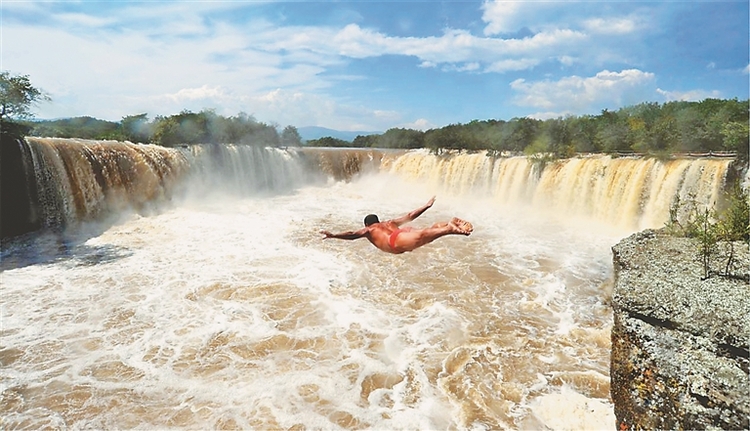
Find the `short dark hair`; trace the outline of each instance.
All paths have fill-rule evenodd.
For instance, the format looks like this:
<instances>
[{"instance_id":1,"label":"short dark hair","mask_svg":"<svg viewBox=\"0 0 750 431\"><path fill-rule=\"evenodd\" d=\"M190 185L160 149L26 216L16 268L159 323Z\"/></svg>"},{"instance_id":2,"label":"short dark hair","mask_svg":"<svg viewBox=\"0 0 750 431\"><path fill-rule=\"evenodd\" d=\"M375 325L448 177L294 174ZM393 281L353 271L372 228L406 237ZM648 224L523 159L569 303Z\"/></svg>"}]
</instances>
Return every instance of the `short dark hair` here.
<instances>
[{"instance_id":1,"label":"short dark hair","mask_svg":"<svg viewBox=\"0 0 750 431\"><path fill-rule=\"evenodd\" d=\"M373 214L370 214L365 217L364 222L365 226L369 226L375 223L379 223L379 220L377 215Z\"/></svg>"}]
</instances>

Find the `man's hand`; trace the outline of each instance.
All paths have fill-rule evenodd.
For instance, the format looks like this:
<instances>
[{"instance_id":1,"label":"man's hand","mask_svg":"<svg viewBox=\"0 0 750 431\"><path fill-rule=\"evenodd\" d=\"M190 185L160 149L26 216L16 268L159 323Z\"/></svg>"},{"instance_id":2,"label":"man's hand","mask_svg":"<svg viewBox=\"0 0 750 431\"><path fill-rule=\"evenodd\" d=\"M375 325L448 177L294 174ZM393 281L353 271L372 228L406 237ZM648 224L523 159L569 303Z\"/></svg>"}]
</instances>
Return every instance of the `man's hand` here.
<instances>
[{"instance_id":1,"label":"man's hand","mask_svg":"<svg viewBox=\"0 0 750 431\"><path fill-rule=\"evenodd\" d=\"M427 203L426 205L428 208L432 206L434 204L436 196L433 196Z\"/></svg>"},{"instance_id":2,"label":"man's hand","mask_svg":"<svg viewBox=\"0 0 750 431\"><path fill-rule=\"evenodd\" d=\"M319 232L325 236L321 239L327 239L333 237L333 234L331 232L323 230L322 230Z\"/></svg>"}]
</instances>

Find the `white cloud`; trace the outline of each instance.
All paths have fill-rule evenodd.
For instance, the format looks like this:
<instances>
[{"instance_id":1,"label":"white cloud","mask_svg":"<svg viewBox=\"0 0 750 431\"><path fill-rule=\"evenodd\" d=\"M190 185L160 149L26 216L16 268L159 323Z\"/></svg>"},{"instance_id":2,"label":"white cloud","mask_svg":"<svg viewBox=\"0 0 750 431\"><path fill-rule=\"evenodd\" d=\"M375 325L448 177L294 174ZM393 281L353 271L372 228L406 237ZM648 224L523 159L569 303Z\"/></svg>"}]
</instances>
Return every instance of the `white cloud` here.
<instances>
[{"instance_id":1,"label":"white cloud","mask_svg":"<svg viewBox=\"0 0 750 431\"><path fill-rule=\"evenodd\" d=\"M648 100L653 93L654 74L634 69L628 69L620 72L602 71L591 77L569 76L556 81L547 80L543 81L531 82L521 79L513 81L509 86L519 94L514 100L516 104L542 109L549 112L584 113L600 109L607 106L619 106L637 103L643 100Z\"/></svg>"},{"instance_id":2,"label":"white cloud","mask_svg":"<svg viewBox=\"0 0 750 431\"><path fill-rule=\"evenodd\" d=\"M515 17L522 5L522 2L494 1L485 1L482 6L484 12L482 18L487 24L484 30L484 35L494 35L506 32L510 32L518 29L517 23L513 22Z\"/></svg>"},{"instance_id":3,"label":"white cloud","mask_svg":"<svg viewBox=\"0 0 750 431\"><path fill-rule=\"evenodd\" d=\"M526 117L540 120L545 120L564 117L574 114L567 110L563 111L555 112L551 111L539 112L528 115Z\"/></svg>"},{"instance_id":4,"label":"white cloud","mask_svg":"<svg viewBox=\"0 0 750 431\"><path fill-rule=\"evenodd\" d=\"M566 66L570 66L577 62L578 60L577 58L566 55L565 55L558 57L558 61L562 64Z\"/></svg>"},{"instance_id":5,"label":"white cloud","mask_svg":"<svg viewBox=\"0 0 750 431\"><path fill-rule=\"evenodd\" d=\"M608 16L604 17L595 15L603 8L589 8L585 3L578 0L559 0L555 1L539 0L520 0L516 1L500 0L486 0L482 6L483 13L482 20L486 23L484 34L488 36L513 33L522 29L527 29L535 33L544 31L548 32L558 29L571 29L578 28L587 32L602 34L624 34L634 31L644 18L633 15L622 17Z\"/></svg>"},{"instance_id":6,"label":"white cloud","mask_svg":"<svg viewBox=\"0 0 750 431\"><path fill-rule=\"evenodd\" d=\"M215 108L219 114L253 113L259 120L299 125L323 125L349 130L381 130L412 120L386 106L368 107L351 100L361 96L353 92L339 98L325 94L355 87L368 78L366 72L341 67L360 59L394 55L411 57L424 75L446 71L475 74L529 71L527 79L511 82L516 104L536 108L541 116L585 112L600 105L608 106L661 96L670 100L694 97L693 92L656 92L653 74L634 69L612 72L604 71L589 77L572 76L536 81L531 72L556 73L554 69L584 65L601 70L600 64L638 64L624 46L648 27L648 6L639 6L636 13L621 16L611 15L616 8L598 8L586 3L509 1L485 1L481 7L484 33L449 27L433 36L401 37L361 25L362 17L335 21L341 25L307 26L280 25L247 10L257 3L239 2L171 2L119 3L116 10L102 11L88 3L3 3L3 66L14 72L29 74L34 83L51 94L53 102L40 107L42 117L89 115L115 120L134 113L147 112L152 116L173 114L183 109ZM431 126L428 120L420 119L408 124ZM225 19L228 11L238 19ZM35 22L22 22L33 15ZM404 20L402 30L412 25Z\"/></svg>"},{"instance_id":7,"label":"white cloud","mask_svg":"<svg viewBox=\"0 0 750 431\"><path fill-rule=\"evenodd\" d=\"M509 71L516 71L529 69L537 65L540 61L536 59L526 58L528 59L510 59L497 61L489 65L485 68L485 72L496 72L501 73Z\"/></svg>"},{"instance_id":8,"label":"white cloud","mask_svg":"<svg viewBox=\"0 0 750 431\"><path fill-rule=\"evenodd\" d=\"M425 131L431 129L437 128L438 126L428 120L423 118L421 118L409 123L405 123L396 127Z\"/></svg>"},{"instance_id":9,"label":"white cloud","mask_svg":"<svg viewBox=\"0 0 750 431\"><path fill-rule=\"evenodd\" d=\"M509 70L522 70L548 60L558 51L579 45L587 39L585 34L570 30L554 30L519 39L509 39L478 37L464 30L447 30L443 35L419 38L413 37L392 37L376 31L361 28L355 24L350 24L340 30L330 28L304 27L279 29L261 37L259 47L268 52L284 52L291 56L301 52L313 52L324 58L340 57L363 58L391 55L413 56L420 60L420 67L435 67L440 64L449 65L443 70L471 72L480 69L483 64L492 65L485 70L492 72L501 72Z\"/></svg>"},{"instance_id":10,"label":"white cloud","mask_svg":"<svg viewBox=\"0 0 750 431\"><path fill-rule=\"evenodd\" d=\"M87 27L102 27L116 22L113 18L97 17L91 15L80 13L64 13L56 16L60 24Z\"/></svg>"},{"instance_id":11,"label":"white cloud","mask_svg":"<svg viewBox=\"0 0 750 431\"><path fill-rule=\"evenodd\" d=\"M480 65L477 61L464 64L460 65L454 64L449 65L443 68L444 71L471 72L477 71L480 69Z\"/></svg>"},{"instance_id":12,"label":"white cloud","mask_svg":"<svg viewBox=\"0 0 750 431\"><path fill-rule=\"evenodd\" d=\"M746 74L750 74L750 64L749 64L743 69L743 73Z\"/></svg>"},{"instance_id":13,"label":"white cloud","mask_svg":"<svg viewBox=\"0 0 750 431\"><path fill-rule=\"evenodd\" d=\"M278 88L266 93L242 97L236 102L245 108L244 112L254 113L263 113L255 116L259 119L267 122L272 121L282 124L293 124L298 126L317 125L323 125L340 130L385 130L402 121L401 115L394 111L374 109L350 102L338 100L324 95L312 93L286 90Z\"/></svg>"},{"instance_id":14,"label":"white cloud","mask_svg":"<svg viewBox=\"0 0 750 431\"><path fill-rule=\"evenodd\" d=\"M220 87L210 87L206 84L198 88L187 88L181 89L175 93L164 95L163 97L178 103L189 101L205 99L205 100L218 99L222 99L226 98L224 90Z\"/></svg>"},{"instance_id":15,"label":"white cloud","mask_svg":"<svg viewBox=\"0 0 750 431\"><path fill-rule=\"evenodd\" d=\"M714 90L709 91L707 90L691 90L682 92L680 91L668 91L657 87L656 92L664 97L668 101L699 101L708 98L722 98L721 92Z\"/></svg>"},{"instance_id":16,"label":"white cloud","mask_svg":"<svg viewBox=\"0 0 750 431\"><path fill-rule=\"evenodd\" d=\"M620 35L634 32L639 27L634 18L601 18L600 17L588 19L583 21L583 27L591 33L609 35Z\"/></svg>"}]
</instances>

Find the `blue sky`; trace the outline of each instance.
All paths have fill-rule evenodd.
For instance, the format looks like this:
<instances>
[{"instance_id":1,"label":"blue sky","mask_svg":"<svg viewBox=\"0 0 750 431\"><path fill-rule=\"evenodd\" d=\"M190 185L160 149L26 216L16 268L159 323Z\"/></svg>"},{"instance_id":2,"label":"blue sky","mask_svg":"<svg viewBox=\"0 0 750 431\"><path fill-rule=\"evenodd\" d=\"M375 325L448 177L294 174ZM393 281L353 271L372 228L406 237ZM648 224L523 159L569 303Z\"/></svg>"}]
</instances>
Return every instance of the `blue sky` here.
<instances>
[{"instance_id":1,"label":"blue sky","mask_svg":"<svg viewBox=\"0 0 750 431\"><path fill-rule=\"evenodd\" d=\"M332 1L326 2L194 1L42 2L1 0L0 69L29 76L33 84L48 93L52 100L35 107L37 118L89 116L116 121L127 115L146 113L151 117L208 109L229 117L243 111L266 123L298 126L322 126L341 130L384 131L392 127L426 129L478 119L508 119L527 116L542 119L568 115L593 114L647 101L700 100L708 97L748 99L749 90L749 1L668 1L664 2L588 1Z\"/></svg>"}]
</instances>

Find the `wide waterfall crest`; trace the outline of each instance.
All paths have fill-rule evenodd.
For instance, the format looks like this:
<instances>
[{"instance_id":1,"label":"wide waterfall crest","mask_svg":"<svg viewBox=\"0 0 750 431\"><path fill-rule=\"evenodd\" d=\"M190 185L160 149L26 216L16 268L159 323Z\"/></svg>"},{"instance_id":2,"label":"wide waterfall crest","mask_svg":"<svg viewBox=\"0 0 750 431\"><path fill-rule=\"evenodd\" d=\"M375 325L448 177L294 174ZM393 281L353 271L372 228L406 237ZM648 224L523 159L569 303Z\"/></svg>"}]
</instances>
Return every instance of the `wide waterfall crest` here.
<instances>
[{"instance_id":1,"label":"wide waterfall crest","mask_svg":"<svg viewBox=\"0 0 750 431\"><path fill-rule=\"evenodd\" d=\"M29 197L40 207L42 227L64 226L76 221L96 219L107 213L142 207L172 197L177 193L202 196L218 192L244 195L288 193L302 186L332 179L349 181L361 175L384 173L430 185L436 193L488 197L503 205L530 205L539 209L593 218L615 226L636 229L662 226L668 219L670 207L677 201L695 200L699 205L712 206L720 200L731 160L706 158L659 160L653 158L619 157L596 155L549 161L528 157L490 157L486 152L434 154L424 150L331 149L307 148L282 149L230 144L193 145L171 148L122 142L40 138L28 138L24 150L36 184L37 197Z\"/></svg>"},{"instance_id":2,"label":"wide waterfall crest","mask_svg":"<svg viewBox=\"0 0 750 431\"><path fill-rule=\"evenodd\" d=\"M692 199L700 206L712 206L720 202L731 160L706 158L661 160L637 157L614 157L607 155L593 155L545 162L529 157L510 157L492 158L483 152L442 156L433 155L425 151L415 151L402 155L389 169L392 174L431 184L436 188L457 194L476 194L490 197L502 204L530 204L536 208L564 213L591 217L615 226L638 229L660 227L668 220L670 207L679 199L682 203Z\"/></svg>"}]
</instances>

